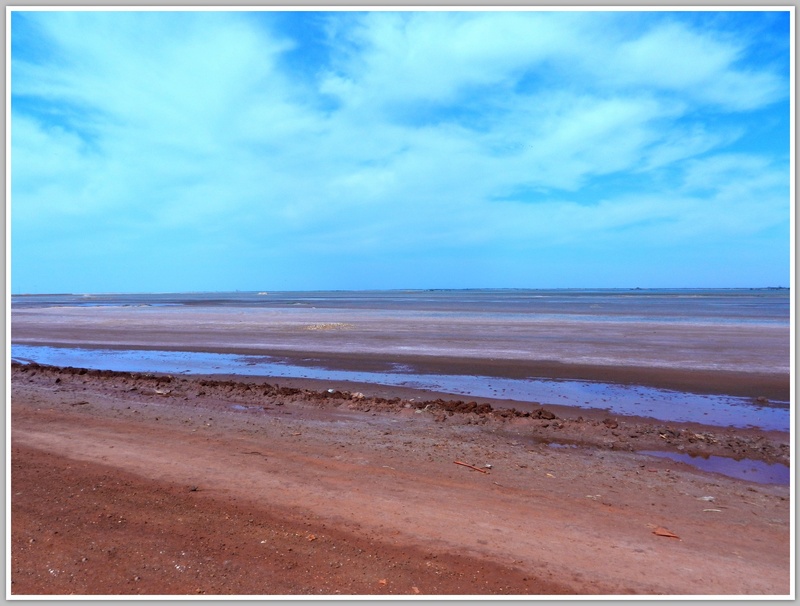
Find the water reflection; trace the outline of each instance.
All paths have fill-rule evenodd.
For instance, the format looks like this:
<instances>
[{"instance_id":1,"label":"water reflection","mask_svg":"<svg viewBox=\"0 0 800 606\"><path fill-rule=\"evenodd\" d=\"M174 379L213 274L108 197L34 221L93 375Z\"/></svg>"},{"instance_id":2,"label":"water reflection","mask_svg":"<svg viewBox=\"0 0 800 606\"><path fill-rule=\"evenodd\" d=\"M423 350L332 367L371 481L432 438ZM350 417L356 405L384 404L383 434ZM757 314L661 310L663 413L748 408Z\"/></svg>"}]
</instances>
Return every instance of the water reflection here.
<instances>
[{"instance_id":1,"label":"water reflection","mask_svg":"<svg viewBox=\"0 0 800 606\"><path fill-rule=\"evenodd\" d=\"M776 484L789 485L791 472L789 467L780 463L770 464L750 459L744 459L738 460L726 457L716 456L694 456L687 454L662 451L640 451L641 454L665 458L678 462L685 463L704 471L718 473L727 476L763 484Z\"/></svg>"},{"instance_id":2,"label":"water reflection","mask_svg":"<svg viewBox=\"0 0 800 606\"><path fill-rule=\"evenodd\" d=\"M466 397L485 397L513 401L517 409L533 408L541 403L607 410L612 414L644 416L666 421L681 422L697 422L718 426L755 427L767 430L789 431L789 402L754 403L751 399L720 395L704 395L646 387L582 381L531 378L519 379L485 376L417 374L410 367L396 367L387 372L346 371L321 367L293 365L267 356L246 356L235 354L141 350L110 350L18 345L11 344L12 359L59 366L69 366L130 372L160 372L174 374L234 374L251 376L303 378L367 383L418 388Z\"/></svg>"}]
</instances>

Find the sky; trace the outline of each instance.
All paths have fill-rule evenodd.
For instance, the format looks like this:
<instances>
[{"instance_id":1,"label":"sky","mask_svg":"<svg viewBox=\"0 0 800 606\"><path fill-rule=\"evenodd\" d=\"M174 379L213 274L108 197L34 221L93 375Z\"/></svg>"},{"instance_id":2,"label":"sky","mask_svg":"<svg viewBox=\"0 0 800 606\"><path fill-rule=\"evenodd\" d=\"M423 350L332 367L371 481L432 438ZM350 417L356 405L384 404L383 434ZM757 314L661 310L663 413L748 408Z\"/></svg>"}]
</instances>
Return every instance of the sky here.
<instances>
[{"instance_id":1,"label":"sky","mask_svg":"<svg viewBox=\"0 0 800 606\"><path fill-rule=\"evenodd\" d=\"M748 287L789 286L791 257L790 13L785 11L486 11L14 11L11 16L10 261L12 293L184 292L189 291L446 288Z\"/></svg>"}]
</instances>

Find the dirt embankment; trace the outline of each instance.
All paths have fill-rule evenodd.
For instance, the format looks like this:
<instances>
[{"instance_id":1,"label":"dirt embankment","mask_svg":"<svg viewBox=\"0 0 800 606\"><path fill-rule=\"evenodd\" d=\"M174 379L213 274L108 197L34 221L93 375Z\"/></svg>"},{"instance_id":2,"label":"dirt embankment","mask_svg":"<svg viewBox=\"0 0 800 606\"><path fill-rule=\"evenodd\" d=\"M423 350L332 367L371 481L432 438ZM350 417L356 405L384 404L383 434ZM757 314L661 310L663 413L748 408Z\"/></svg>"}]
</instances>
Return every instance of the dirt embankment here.
<instances>
[{"instance_id":1,"label":"dirt embankment","mask_svg":"<svg viewBox=\"0 0 800 606\"><path fill-rule=\"evenodd\" d=\"M76 368L63 369L35 364L23 365L14 363L14 369L19 376L38 375L39 382L52 375L54 383L64 376L112 379L118 383L118 391L165 397L174 401L189 398L224 398L244 406L261 407L264 411L291 401L324 408L342 408L366 412L394 413L408 409L431 416L435 422L443 423L457 415L458 422L477 425L514 423L531 427L530 435L540 442L629 451L661 450L679 452L695 456L723 456L738 459L744 458L788 465L790 460L789 435L781 432L765 432L754 429L728 429L689 423L672 423L621 416L609 416L602 411L570 410L563 406L541 407L528 411L491 403L487 399L469 400L421 397L410 398L396 395L378 396L342 389L311 389L270 383L253 378L223 379L206 378L192 379L163 374L119 372Z\"/></svg>"}]
</instances>

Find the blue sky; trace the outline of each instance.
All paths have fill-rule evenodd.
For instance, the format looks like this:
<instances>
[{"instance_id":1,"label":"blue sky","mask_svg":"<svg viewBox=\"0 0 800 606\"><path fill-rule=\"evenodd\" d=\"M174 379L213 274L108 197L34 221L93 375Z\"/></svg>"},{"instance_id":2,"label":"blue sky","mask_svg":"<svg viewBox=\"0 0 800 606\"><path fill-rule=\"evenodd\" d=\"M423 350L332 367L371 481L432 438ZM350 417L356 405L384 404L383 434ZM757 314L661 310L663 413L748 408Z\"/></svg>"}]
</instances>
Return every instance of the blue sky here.
<instances>
[{"instance_id":1,"label":"blue sky","mask_svg":"<svg viewBox=\"0 0 800 606\"><path fill-rule=\"evenodd\" d=\"M530 11L135 12L14 11L11 23L11 292L108 292L503 287L722 287L790 285L790 45L788 12Z\"/></svg>"}]
</instances>

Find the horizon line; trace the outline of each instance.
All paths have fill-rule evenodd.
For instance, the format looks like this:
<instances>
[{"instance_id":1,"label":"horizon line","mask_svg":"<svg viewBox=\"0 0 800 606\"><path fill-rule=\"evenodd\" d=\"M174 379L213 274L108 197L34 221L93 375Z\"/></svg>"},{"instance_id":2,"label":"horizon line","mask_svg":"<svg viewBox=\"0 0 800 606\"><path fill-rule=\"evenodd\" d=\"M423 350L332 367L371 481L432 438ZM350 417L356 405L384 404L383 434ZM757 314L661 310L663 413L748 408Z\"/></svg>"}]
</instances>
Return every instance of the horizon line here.
<instances>
[{"instance_id":1,"label":"horizon line","mask_svg":"<svg viewBox=\"0 0 800 606\"><path fill-rule=\"evenodd\" d=\"M791 286L776 285L778 286L686 286L632 287L605 287L601 286L579 287L444 287L417 288L413 287L383 288L333 288L273 290L198 290L176 291L105 291L83 292L34 292L10 293L11 297L28 296L96 296L141 295L176 295L199 294L253 294L266 296L279 293L340 292L440 292L490 290L520 291L531 290L541 291L598 290L641 291L664 290L791 290Z\"/></svg>"}]
</instances>

